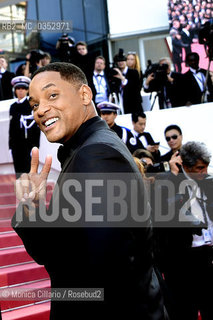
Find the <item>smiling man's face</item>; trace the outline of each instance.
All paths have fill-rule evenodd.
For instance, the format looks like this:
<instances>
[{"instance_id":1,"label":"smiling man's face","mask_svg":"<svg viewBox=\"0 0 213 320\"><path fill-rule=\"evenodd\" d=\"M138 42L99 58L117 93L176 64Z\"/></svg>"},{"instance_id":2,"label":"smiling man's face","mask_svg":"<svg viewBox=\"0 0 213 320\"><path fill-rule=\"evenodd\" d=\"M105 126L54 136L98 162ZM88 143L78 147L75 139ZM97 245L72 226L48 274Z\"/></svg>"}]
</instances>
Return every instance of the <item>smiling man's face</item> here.
<instances>
[{"instance_id":1,"label":"smiling man's face","mask_svg":"<svg viewBox=\"0 0 213 320\"><path fill-rule=\"evenodd\" d=\"M46 71L37 74L32 80L30 85L29 96L30 96L29 101L34 113L34 118L39 127L44 132L49 142L65 142L71 138L81 125L82 123L86 121L86 110L87 108L84 102L84 95L89 89L85 84L80 87L75 87L72 83L62 79L59 72L51 71Z\"/></svg>"}]
</instances>

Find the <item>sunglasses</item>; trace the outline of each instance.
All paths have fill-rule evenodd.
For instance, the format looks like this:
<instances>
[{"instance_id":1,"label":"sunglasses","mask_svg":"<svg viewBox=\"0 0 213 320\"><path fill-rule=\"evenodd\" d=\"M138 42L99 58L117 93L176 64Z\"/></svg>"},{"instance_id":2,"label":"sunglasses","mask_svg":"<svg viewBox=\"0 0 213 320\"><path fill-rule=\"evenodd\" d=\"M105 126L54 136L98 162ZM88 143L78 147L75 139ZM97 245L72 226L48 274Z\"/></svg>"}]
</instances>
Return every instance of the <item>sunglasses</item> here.
<instances>
[{"instance_id":1,"label":"sunglasses","mask_svg":"<svg viewBox=\"0 0 213 320\"><path fill-rule=\"evenodd\" d=\"M171 135L173 136L168 137L170 136L165 137L165 138L168 143L171 139L176 140L178 137L178 135Z\"/></svg>"}]
</instances>

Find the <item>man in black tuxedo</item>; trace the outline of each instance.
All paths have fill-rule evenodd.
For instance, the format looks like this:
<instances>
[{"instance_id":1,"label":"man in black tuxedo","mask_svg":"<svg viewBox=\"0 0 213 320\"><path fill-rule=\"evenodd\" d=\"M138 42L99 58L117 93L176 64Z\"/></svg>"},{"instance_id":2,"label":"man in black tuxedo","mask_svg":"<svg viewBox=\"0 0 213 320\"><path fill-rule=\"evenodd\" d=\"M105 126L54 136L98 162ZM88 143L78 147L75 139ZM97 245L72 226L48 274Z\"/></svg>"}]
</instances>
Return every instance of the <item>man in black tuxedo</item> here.
<instances>
[{"instance_id":1,"label":"man in black tuxedo","mask_svg":"<svg viewBox=\"0 0 213 320\"><path fill-rule=\"evenodd\" d=\"M199 310L203 320L213 320L212 298L208 288L213 286L213 204L212 200L213 184L213 177L207 175L207 171L211 156L204 143L190 141L182 146L179 153L169 161L171 171L159 174L156 178L155 192L157 196L153 205L153 212L159 211L163 220L159 219L159 215L154 229L156 237L156 249L157 264L164 276L168 292L167 308L171 320L197 320Z\"/></svg>"},{"instance_id":2,"label":"man in black tuxedo","mask_svg":"<svg viewBox=\"0 0 213 320\"><path fill-rule=\"evenodd\" d=\"M104 101L108 101L109 96L110 92L110 88L109 86L108 79L104 70L106 65L105 58L101 56L97 56L95 60L94 71L90 78L89 77L88 83L90 87L92 90L93 96L93 100L95 104L95 106L100 103Z\"/></svg>"},{"instance_id":3,"label":"man in black tuxedo","mask_svg":"<svg viewBox=\"0 0 213 320\"><path fill-rule=\"evenodd\" d=\"M13 93L12 88L11 81L15 76L15 74L11 72L7 71L8 64L6 58L3 56L1 56L0 59L0 100L14 99L13 98Z\"/></svg>"},{"instance_id":4,"label":"man in black tuxedo","mask_svg":"<svg viewBox=\"0 0 213 320\"><path fill-rule=\"evenodd\" d=\"M190 52L186 57L185 61L187 66L189 66L189 70L185 73L183 74L184 94L184 105L191 106L189 105L195 104L199 104L205 102L212 102L213 100L213 86L212 81L210 75L208 75L206 88L205 89L206 74L206 70L204 69L200 69L199 66L199 57L198 53L194 52Z\"/></svg>"},{"instance_id":5,"label":"man in black tuxedo","mask_svg":"<svg viewBox=\"0 0 213 320\"><path fill-rule=\"evenodd\" d=\"M159 142L156 143L153 139L150 133L144 131L146 126L146 114L142 112L140 113L132 114L132 120L133 128L131 131L133 135L134 136L140 141L142 145L141 148L138 144L138 149L142 148L143 149L147 149L152 155L155 161L158 162L160 157L159 144Z\"/></svg>"},{"instance_id":6,"label":"man in black tuxedo","mask_svg":"<svg viewBox=\"0 0 213 320\"><path fill-rule=\"evenodd\" d=\"M142 99L140 87L140 81L138 71L133 69L128 69L126 61L127 59L122 49L119 49L119 53L114 56L114 62L118 67L113 69L117 72L117 74L113 76L120 80L120 91L123 108L123 111L125 114L130 113L135 113L143 111L142 106Z\"/></svg>"},{"instance_id":7,"label":"man in black tuxedo","mask_svg":"<svg viewBox=\"0 0 213 320\"><path fill-rule=\"evenodd\" d=\"M194 34L191 29L192 28L190 24L186 23L183 27L180 33L182 42L185 44L189 45L184 47L185 52L185 56L187 56L188 53L191 53L191 47L192 41Z\"/></svg>"},{"instance_id":8,"label":"man in black tuxedo","mask_svg":"<svg viewBox=\"0 0 213 320\"><path fill-rule=\"evenodd\" d=\"M51 166L51 156L47 156L42 171L38 174L39 154L37 147L33 149L30 174L23 174L18 181L16 192L20 204L13 218L12 225L23 241L28 252L39 264L43 264L50 276L52 288L70 288L62 291L66 298L51 302L51 310L50 319L59 320L65 313L67 319L85 319L90 315L94 320L114 318L119 319L139 319L164 320L161 294L158 281L153 268L152 233L149 215L150 209L142 178L131 154L116 134L108 128L107 124L98 117L92 99L92 93L89 87L84 73L73 64L59 62L50 64L37 70L31 81L29 102L34 113L34 119L49 141L63 144L58 151L58 157L61 163L62 169L47 212L45 205L46 182ZM75 289L88 292L88 288L104 288L104 301L99 301L101 296L99 290L89 296L92 300L88 301L84 293L84 299L73 299L66 294ZM141 221L135 224L132 213L136 219L142 217Z\"/></svg>"}]
</instances>

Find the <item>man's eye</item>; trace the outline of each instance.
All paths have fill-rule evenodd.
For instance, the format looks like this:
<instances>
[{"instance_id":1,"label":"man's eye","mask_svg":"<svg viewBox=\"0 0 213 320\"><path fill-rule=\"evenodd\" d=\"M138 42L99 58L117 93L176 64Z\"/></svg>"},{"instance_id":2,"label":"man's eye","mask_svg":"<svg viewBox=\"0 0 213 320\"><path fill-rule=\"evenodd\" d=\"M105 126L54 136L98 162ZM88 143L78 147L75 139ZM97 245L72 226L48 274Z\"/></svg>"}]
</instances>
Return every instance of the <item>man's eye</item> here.
<instances>
[{"instance_id":1,"label":"man's eye","mask_svg":"<svg viewBox=\"0 0 213 320\"><path fill-rule=\"evenodd\" d=\"M40 105L36 103L37 104L31 104L31 108L34 110Z\"/></svg>"},{"instance_id":2,"label":"man's eye","mask_svg":"<svg viewBox=\"0 0 213 320\"><path fill-rule=\"evenodd\" d=\"M54 93L50 95L50 98L54 98L58 95L55 93Z\"/></svg>"}]
</instances>

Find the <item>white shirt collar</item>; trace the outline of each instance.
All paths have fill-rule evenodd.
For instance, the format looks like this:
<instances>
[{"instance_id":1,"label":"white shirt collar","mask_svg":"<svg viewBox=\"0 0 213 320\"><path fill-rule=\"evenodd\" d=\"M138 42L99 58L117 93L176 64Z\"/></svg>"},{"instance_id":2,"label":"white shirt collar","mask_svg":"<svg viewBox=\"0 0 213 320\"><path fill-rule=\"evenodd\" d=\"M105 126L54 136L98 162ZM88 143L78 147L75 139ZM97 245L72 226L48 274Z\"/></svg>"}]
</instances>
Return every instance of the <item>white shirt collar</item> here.
<instances>
[{"instance_id":1,"label":"white shirt collar","mask_svg":"<svg viewBox=\"0 0 213 320\"><path fill-rule=\"evenodd\" d=\"M6 71L2 66L0 70L0 71L2 74L6 72Z\"/></svg>"},{"instance_id":2,"label":"white shirt collar","mask_svg":"<svg viewBox=\"0 0 213 320\"><path fill-rule=\"evenodd\" d=\"M122 74L126 75L127 71L128 71L128 67L126 66L122 73Z\"/></svg>"},{"instance_id":3,"label":"white shirt collar","mask_svg":"<svg viewBox=\"0 0 213 320\"><path fill-rule=\"evenodd\" d=\"M190 67L190 71L194 74L196 74L196 69L194 69Z\"/></svg>"},{"instance_id":4,"label":"white shirt collar","mask_svg":"<svg viewBox=\"0 0 213 320\"><path fill-rule=\"evenodd\" d=\"M20 100L19 100L16 102L20 104L23 103L27 98L27 96L26 96Z\"/></svg>"},{"instance_id":5,"label":"white shirt collar","mask_svg":"<svg viewBox=\"0 0 213 320\"><path fill-rule=\"evenodd\" d=\"M99 73L96 71L94 71L94 75L96 76L100 75L104 76L104 71L102 71Z\"/></svg>"}]
</instances>

